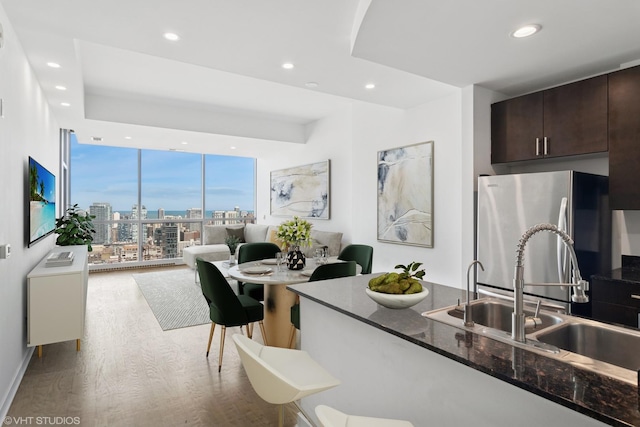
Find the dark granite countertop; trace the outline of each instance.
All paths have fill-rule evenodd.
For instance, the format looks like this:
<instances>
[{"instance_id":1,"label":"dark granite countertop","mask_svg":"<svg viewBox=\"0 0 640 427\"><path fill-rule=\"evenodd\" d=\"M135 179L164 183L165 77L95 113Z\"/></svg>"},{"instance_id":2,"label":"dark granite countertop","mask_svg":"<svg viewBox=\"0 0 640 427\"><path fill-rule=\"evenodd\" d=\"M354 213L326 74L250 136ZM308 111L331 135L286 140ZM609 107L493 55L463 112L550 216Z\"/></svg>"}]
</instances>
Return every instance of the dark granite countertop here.
<instances>
[{"instance_id":1,"label":"dark granite countertop","mask_svg":"<svg viewBox=\"0 0 640 427\"><path fill-rule=\"evenodd\" d=\"M619 426L640 426L639 397L637 387L621 381L578 368L557 360L423 317L420 313L456 304L459 298L462 302L466 297L466 291L436 284L426 283L430 293L424 301L408 309L394 310L380 306L368 297L364 291L369 279L376 274L319 282L310 282L289 286L290 290L304 297L356 319L511 384L608 424Z\"/></svg>"},{"instance_id":2,"label":"dark granite countertop","mask_svg":"<svg viewBox=\"0 0 640 427\"><path fill-rule=\"evenodd\" d=\"M601 274L597 274L591 277L603 280L616 281L640 285L640 257L634 256L622 255L622 268L615 269L607 273Z\"/></svg>"},{"instance_id":3,"label":"dark granite countertop","mask_svg":"<svg viewBox=\"0 0 640 427\"><path fill-rule=\"evenodd\" d=\"M611 272L604 274L597 274L592 276L592 277L603 280L613 281L617 281L634 284L640 286L640 270L623 268L619 268L611 271Z\"/></svg>"}]
</instances>

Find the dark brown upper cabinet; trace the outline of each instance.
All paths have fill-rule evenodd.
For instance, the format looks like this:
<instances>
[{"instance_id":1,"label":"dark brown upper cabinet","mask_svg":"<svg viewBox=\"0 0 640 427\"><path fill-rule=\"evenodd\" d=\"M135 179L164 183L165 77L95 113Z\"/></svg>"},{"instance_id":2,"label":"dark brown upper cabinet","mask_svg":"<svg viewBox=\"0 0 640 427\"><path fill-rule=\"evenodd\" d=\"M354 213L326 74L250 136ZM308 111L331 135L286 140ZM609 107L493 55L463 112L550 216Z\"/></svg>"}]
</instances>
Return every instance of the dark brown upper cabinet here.
<instances>
[{"instance_id":1,"label":"dark brown upper cabinet","mask_svg":"<svg viewBox=\"0 0 640 427\"><path fill-rule=\"evenodd\" d=\"M625 210L640 210L640 67L634 67L609 74L609 188L611 209Z\"/></svg>"},{"instance_id":2,"label":"dark brown upper cabinet","mask_svg":"<svg viewBox=\"0 0 640 427\"><path fill-rule=\"evenodd\" d=\"M499 102L492 105L492 163L501 163L602 152L608 151L607 122L607 76L603 75L543 91Z\"/></svg>"},{"instance_id":3,"label":"dark brown upper cabinet","mask_svg":"<svg viewBox=\"0 0 640 427\"><path fill-rule=\"evenodd\" d=\"M491 104L491 136L492 140L491 163L500 163L536 159L536 138L538 145L538 153L540 149L540 139L543 134L543 94L539 92Z\"/></svg>"}]
</instances>

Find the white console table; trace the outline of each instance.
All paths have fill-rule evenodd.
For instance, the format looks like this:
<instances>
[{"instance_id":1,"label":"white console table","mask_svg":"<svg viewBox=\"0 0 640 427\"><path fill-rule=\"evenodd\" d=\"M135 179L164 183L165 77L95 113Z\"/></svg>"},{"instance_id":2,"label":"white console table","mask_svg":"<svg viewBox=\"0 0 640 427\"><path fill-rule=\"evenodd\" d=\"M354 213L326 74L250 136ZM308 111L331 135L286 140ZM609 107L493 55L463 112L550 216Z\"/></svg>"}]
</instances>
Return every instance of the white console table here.
<instances>
[{"instance_id":1,"label":"white console table","mask_svg":"<svg viewBox=\"0 0 640 427\"><path fill-rule=\"evenodd\" d=\"M88 278L87 245L72 246L56 247L50 253L70 251L74 253L72 265L50 267L46 266L46 257L28 274L27 299L28 332L27 343L29 347L38 346L38 357L42 357L42 345L47 344L72 340L76 339L76 350L80 351L80 341L83 336L86 304Z\"/></svg>"}]
</instances>

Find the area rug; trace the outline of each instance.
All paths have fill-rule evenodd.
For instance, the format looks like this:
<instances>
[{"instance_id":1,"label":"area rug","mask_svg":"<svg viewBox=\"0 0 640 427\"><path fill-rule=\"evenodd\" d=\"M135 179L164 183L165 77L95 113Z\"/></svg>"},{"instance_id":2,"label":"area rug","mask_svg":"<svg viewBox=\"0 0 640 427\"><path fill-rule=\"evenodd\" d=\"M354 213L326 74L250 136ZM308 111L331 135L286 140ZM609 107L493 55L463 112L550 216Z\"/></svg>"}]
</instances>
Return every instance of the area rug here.
<instances>
[{"instance_id":1,"label":"area rug","mask_svg":"<svg viewBox=\"0 0 640 427\"><path fill-rule=\"evenodd\" d=\"M200 286L194 282L194 272L189 269L179 269L145 273L131 274L136 282L163 331L210 323L209 308L202 294Z\"/></svg>"}]
</instances>

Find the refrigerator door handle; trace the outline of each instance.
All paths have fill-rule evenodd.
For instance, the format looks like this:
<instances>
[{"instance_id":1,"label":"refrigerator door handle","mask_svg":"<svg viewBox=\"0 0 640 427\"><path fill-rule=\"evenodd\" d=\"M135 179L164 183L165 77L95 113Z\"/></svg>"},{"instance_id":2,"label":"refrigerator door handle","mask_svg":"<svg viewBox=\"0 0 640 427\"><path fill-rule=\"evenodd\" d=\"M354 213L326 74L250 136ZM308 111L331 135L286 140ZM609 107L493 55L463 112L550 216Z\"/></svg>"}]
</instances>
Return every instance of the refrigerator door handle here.
<instances>
[{"instance_id":1,"label":"refrigerator door handle","mask_svg":"<svg viewBox=\"0 0 640 427\"><path fill-rule=\"evenodd\" d=\"M558 235L557 240L557 265L559 281L562 282L567 282L569 278L567 273L570 266L567 265L568 259L566 246L563 244L562 240ZM561 204L559 209L558 228L567 233L567 208L568 200L566 196L561 199Z\"/></svg>"}]
</instances>

